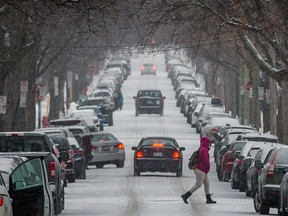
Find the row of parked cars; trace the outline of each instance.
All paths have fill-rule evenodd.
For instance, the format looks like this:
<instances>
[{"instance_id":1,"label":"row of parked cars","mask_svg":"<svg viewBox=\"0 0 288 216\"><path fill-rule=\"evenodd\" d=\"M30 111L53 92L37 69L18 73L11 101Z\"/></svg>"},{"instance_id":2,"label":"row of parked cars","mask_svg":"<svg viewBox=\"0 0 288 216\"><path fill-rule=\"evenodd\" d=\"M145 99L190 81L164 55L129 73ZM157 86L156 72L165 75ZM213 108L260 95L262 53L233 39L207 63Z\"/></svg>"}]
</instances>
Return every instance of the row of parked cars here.
<instances>
[{"instance_id":1,"label":"row of parked cars","mask_svg":"<svg viewBox=\"0 0 288 216\"><path fill-rule=\"evenodd\" d=\"M270 208L277 208L279 215L287 215L288 213L287 185L288 173L288 150L287 145L278 143L277 137L269 134L259 134L255 128L242 128L234 126L234 127L229 126L216 135L216 141L215 145L216 153L216 169L219 181L228 181L232 189L236 189L245 193L247 197L252 197L255 211L261 214L269 214Z\"/></svg>"},{"instance_id":2,"label":"row of parked cars","mask_svg":"<svg viewBox=\"0 0 288 216\"><path fill-rule=\"evenodd\" d=\"M187 79L192 80L193 76L186 72L186 75L179 75L188 68L181 60L173 58L167 61L166 66L167 73L170 78L175 90L176 105L187 120L196 131L200 137L205 136L209 137L214 146L214 150L213 154L216 165L216 170L219 181L229 182L231 188L245 193L247 197L252 197L255 211L261 214L269 214L270 208L277 208L279 215L288 215L288 150L287 145L279 144L277 137L269 134L260 134L252 125L241 125L238 120L225 111L220 98L212 97L207 96L204 92L199 91L192 81L181 81Z\"/></svg>"},{"instance_id":3,"label":"row of parked cars","mask_svg":"<svg viewBox=\"0 0 288 216\"><path fill-rule=\"evenodd\" d=\"M121 91L121 87L124 81L131 72L130 63L128 60L118 58L108 62L103 73L102 73L96 88L88 97L79 102L75 110L70 110L69 114L64 118L51 120L46 128L38 128L30 132L0 132L0 215L6 216L17 215L58 215L64 210L65 204L65 187L79 179L86 179L86 171L88 165L93 165L100 169L107 164L115 164L118 169L124 167L125 155L125 149L124 144L117 139L114 135L103 130L105 125L113 126L113 112L118 109L122 109L123 103L123 96Z\"/></svg>"}]
</instances>

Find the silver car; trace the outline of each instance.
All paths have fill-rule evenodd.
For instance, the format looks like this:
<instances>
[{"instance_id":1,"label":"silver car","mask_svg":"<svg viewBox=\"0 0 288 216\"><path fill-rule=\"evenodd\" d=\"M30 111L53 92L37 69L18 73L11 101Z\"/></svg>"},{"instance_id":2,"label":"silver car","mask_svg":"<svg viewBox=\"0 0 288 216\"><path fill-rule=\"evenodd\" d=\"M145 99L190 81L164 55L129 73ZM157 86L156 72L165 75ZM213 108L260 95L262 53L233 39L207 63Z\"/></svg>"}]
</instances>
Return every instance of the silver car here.
<instances>
[{"instance_id":1,"label":"silver car","mask_svg":"<svg viewBox=\"0 0 288 216\"><path fill-rule=\"evenodd\" d=\"M92 154L93 158L90 162L89 160L89 165L96 165L97 168L102 168L106 164L114 164L118 167L116 168L120 168L124 167L125 155L125 151L124 144L120 141L111 133L102 131L103 132L99 132L91 133L92 137L91 139L92 149Z\"/></svg>"}]
</instances>

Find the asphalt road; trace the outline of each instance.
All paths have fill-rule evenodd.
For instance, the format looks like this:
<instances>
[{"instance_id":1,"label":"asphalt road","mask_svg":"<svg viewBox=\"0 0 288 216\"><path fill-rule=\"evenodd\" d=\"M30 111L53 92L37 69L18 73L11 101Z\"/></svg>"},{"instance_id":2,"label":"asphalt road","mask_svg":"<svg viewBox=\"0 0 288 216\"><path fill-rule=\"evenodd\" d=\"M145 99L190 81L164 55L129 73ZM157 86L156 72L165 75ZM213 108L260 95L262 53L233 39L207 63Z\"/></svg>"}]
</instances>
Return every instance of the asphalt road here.
<instances>
[{"instance_id":1,"label":"asphalt road","mask_svg":"<svg viewBox=\"0 0 288 216\"><path fill-rule=\"evenodd\" d=\"M87 180L78 180L74 183L69 184L65 191L66 204L65 209L61 215L78 216L82 215L89 216L95 215L108 216L163 216L187 215L208 216L231 216L256 215L251 198L246 198L244 193L231 189L229 183L225 182L219 182L216 175L213 157L213 149L210 150L211 164L211 170L209 174L211 191L213 194L212 198L218 202L214 204L207 205L203 187L194 193L189 199L189 204L184 204L180 195L188 190L193 184L195 180L194 173L187 168L187 162L190 155L199 146L199 135L195 133L195 129L190 127L177 107L173 89L165 71L164 59L164 55L156 55L154 56L143 56L136 59L132 59L132 73L123 85L122 90L124 97L124 103L123 110L114 112L114 126L107 126L105 130L110 131L125 144L126 159L124 168L118 168L114 165L107 165L102 169L97 169L92 165L87 172ZM178 177L173 173L144 173L139 177L133 177L133 155L132 146L136 146L142 136L158 135L175 137L180 145L186 148L184 152L183 173L183 177ZM164 116L143 114L136 117L133 97L139 88L159 88L166 97L164 112ZM145 62L155 63L158 67L157 75L145 75L141 76L139 71L140 65ZM276 215L277 209L270 209L271 215Z\"/></svg>"}]
</instances>

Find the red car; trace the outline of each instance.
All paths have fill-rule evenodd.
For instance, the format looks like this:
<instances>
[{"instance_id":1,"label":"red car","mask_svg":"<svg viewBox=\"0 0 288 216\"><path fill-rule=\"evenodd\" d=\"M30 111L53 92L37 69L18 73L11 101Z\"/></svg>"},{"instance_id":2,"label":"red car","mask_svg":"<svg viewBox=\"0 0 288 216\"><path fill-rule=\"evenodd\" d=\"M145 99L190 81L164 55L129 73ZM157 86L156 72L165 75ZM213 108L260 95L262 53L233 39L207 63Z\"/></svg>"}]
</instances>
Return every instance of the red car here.
<instances>
[{"instance_id":1,"label":"red car","mask_svg":"<svg viewBox=\"0 0 288 216\"><path fill-rule=\"evenodd\" d=\"M233 168L234 160L236 159L236 155L239 154L246 143L247 142L238 141L234 141L230 146L228 150L223 156L221 160L219 172L221 172L223 177L223 181L228 182L230 178L231 173Z\"/></svg>"}]
</instances>

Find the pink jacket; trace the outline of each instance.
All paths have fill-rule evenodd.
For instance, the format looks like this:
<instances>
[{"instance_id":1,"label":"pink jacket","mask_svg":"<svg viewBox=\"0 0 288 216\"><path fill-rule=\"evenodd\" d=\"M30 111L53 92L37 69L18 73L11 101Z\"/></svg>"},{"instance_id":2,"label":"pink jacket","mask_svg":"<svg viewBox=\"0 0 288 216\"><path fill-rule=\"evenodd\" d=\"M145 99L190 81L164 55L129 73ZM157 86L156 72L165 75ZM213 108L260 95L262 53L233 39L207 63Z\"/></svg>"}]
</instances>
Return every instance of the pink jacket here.
<instances>
[{"instance_id":1,"label":"pink jacket","mask_svg":"<svg viewBox=\"0 0 288 216\"><path fill-rule=\"evenodd\" d=\"M209 154L210 146L210 139L206 137L202 137L200 141L199 154L199 159L200 163L198 164L197 169L201 170L202 171L206 174L209 172L210 168L210 158Z\"/></svg>"}]
</instances>

